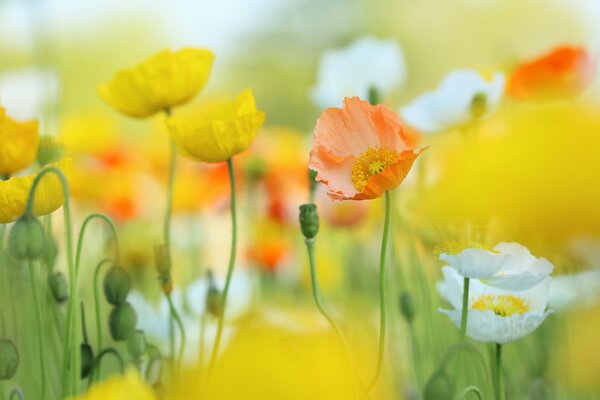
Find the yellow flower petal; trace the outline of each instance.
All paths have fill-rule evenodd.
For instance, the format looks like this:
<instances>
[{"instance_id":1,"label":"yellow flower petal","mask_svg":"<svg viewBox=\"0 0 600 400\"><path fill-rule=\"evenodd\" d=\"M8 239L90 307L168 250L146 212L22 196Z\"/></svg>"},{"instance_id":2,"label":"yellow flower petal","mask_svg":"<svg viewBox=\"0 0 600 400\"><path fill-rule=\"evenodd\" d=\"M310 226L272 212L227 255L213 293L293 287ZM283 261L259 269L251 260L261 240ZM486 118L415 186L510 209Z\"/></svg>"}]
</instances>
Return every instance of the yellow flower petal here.
<instances>
[{"instance_id":1,"label":"yellow flower petal","mask_svg":"<svg viewBox=\"0 0 600 400\"><path fill-rule=\"evenodd\" d=\"M92 386L86 393L70 400L103 400L107 399L116 400L156 400L157 398L155 394L134 369L130 369L123 375L113 376L107 380Z\"/></svg>"},{"instance_id":2,"label":"yellow flower petal","mask_svg":"<svg viewBox=\"0 0 600 400\"><path fill-rule=\"evenodd\" d=\"M35 160L37 153L39 140L37 120L18 122L6 115L4 108L0 108L0 176L8 176L29 166Z\"/></svg>"},{"instance_id":3,"label":"yellow flower petal","mask_svg":"<svg viewBox=\"0 0 600 400\"><path fill-rule=\"evenodd\" d=\"M0 223L9 223L17 219L24 213L30 190L36 175L36 174L23 177L13 177L8 180L0 181ZM40 182L35 195L33 211L36 216L44 215L52 212L61 207L64 201L63 190L60 180L53 174L46 174ZM65 158L55 163L49 164L49 166L54 166L59 168L69 180L70 173L72 166L72 159Z\"/></svg>"},{"instance_id":4,"label":"yellow flower petal","mask_svg":"<svg viewBox=\"0 0 600 400\"><path fill-rule=\"evenodd\" d=\"M246 150L251 144L265 120L265 113L256 109L256 105L252 91L248 89L241 93L235 100L216 105L196 120L192 121L176 117L167 119L167 124L170 130L172 139L176 142L181 153L194 160L212 163L225 161L233 156Z\"/></svg>"},{"instance_id":5,"label":"yellow flower petal","mask_svg":"<svg viewBox=\"0 0 600 400\"><path fill-rule=\"evenodd\" d=\"M147 117L159 112L187 102L193 98L205 85L208 79L214 58L213 52L205 49L186 48L175 52L164 50L158 53L134 67L117 72L111 81L98 87L99 95L112 107L132 117Z\"/></svg>"}]
</instances>

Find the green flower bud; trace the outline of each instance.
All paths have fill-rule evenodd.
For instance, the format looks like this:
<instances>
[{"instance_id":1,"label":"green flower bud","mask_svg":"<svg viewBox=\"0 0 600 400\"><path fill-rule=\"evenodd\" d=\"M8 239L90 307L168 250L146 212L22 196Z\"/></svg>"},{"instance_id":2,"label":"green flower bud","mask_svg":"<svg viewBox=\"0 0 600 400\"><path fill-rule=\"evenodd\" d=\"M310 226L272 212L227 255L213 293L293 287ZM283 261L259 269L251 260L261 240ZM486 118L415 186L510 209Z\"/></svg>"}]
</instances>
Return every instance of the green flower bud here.
<instances>
[{"instance_id":1,"label":"green flower bud","mask_svg":"<svg viewBox=\"0 0 600 400\"><path fill-rule=\"evenodd\" d=\"M452 385L447 375L443 372L440 371L433 374L426 384L424 391L424 400L452 400L453 394Z\"/></svg>"},{"instance_id":2,"label":"green flower bud","mask_svg":"<svg viewBox=\"0 0 600 400\"><path fill-rule=\"evenodd\" d=\"M409 292L404 291L400 294L399 303L401 312L403 316L409 323L413 321L415 313L415 308L414 299Z\"/></svg>"},{"instance_id":3,"label":"green flower bud","mask_svg":"<svg viewBox=\"0 0 600 400\"><path fill-rule=\"evenodd\" d=\"M319 217L316 205L311 203L312 204L304 204L300 206L300 215L299 219L303 235L308 239L313 239L317 234L319 230Z\"/></svg>"},{"instance_id":4,"label":"green flower bud","mask_svg":"<svg viewBox=\"0 0 600 400\"><path fill-rule=\"evenodd\" d=\"M68 299L69 295L68 288L68 284L66 279L64 275L60 272L56 272L48 277L48 285L53 297L57 303L63 303Z\"/></svg>"},{"instance_id":5,"label":"green flower bud","mask_svg":"<svg viewBox=\"0 0 600 400\"><path fill-rule=\"evenodd\" d=\"M43 255L45 240L45 234L44 229L40 222L34 217L30 215L24 215L15 222L8 239L8 249L9 253L14 259L19 261L28 260L34 260L39 258Z\"/></svg>"},{"instance_id":6,"label":"green flower bud","mask_svg":"<svg viewBox=\"0 0 600 400\"><path fill-rule=\"evenodd\" d=\"M136 359L140 358L146 351L146 336L142 330L134 330L127 339L127 345L128 351L131 356Z\"/></svg>"},{"instance_id":7,"label":"green flower bud","mask_svg":"<svg viewBox=\"0 0 600 400\"><path fill-rule=\"evenodd\" d=\"M221 313L222 309L222 296L221 292L216 285L213 276L212 271L208 271L207 275L208 283L208 288L205 301L205 308L208 313L217 318Z\"/></svg>"},{"instance_id":8,"label":"green flower bud","mask_svg":"<svg viewBox=\"0 0 600 400\"><path fill-rule=\"evenodd\" d=\"M376 105L380 103L379 93L376 87L372 86L368 88L368 100L371 105Z\"/></svg>"},{"instance_id":9,"label":"green flower bud","mask_svg":"<svg viewBox=\"0 0 600 400\"><path fill-rule=\"evenodd\" d=\"M124 304L126 300L131 287L131 281L126 271L122 267L114 266L106 273L104 280L103 286L106 299L110 304L115 305Z\"/></svg>"},{"instance_id":10,"label":"green flower bud","mask_svg":"<svg viewBox=\"0 0 600 400\"><path fill-rule=\"evenodd\" d=\"M264 160L255 156L250 158L245 162L244 167L244 171L247 178L249 182L256 182L263 178L266 174L268 170L267 166Z\"/></svg>"},{"instance_id":11,"label":"green flower bud","mask_svg":"<svg viewBox=\"0 0 600 400\"><path fill-rule=\"evenodd\" d=\"M88 343L83 343L80 345L81 357L81 379L84 379L89 376L93 368L95 360L92 347Z\"/></svg>"},{"instance_id":12,"label":"green flower bud","mask_svg":"<svg viewBox=\"0 0 600 400\"><path fill-rule=\"evenodd\" d=\"M2 339L0 342L0 380L6 380L11 379L14 375L18 367L19 363L19 355L17 349L12 341L8 339Z\"/></svg>"},{"instance_id":13,"label":"green flower bud","mask_svg":"<svg viewBox=\"0 0 600 400\"><path fill-rule=\"evenodd\" d=\"M487 95L482 92L477 92L474 96L471 102L471 108L470 106L471 116L475 119L482 117L486 113L487 109Z\"/></svg>"},{"instance_id":14,"label":"green flower bud","mask_svg":"<svg viewBox=\"0 0 600 400\"><path fill-rule=\"evenodd\" d=\"M63 157L64 150L56 138L48 135L40 136L38 151L37 156L37 160L41 166L43 166L57 161Z\"/></svg>"},{"instance_id":15,"label":"green flower bud","mask_svg":"<svg viewBox=\"0 0 600 400\"><path fill-rule=\"evenodd\" d=\"M134 309L128 302L114 307L109 316L109 327L112 338L116 341L123 341L127 339L130 334L134 331L137 320L137 317Z\"/></svg>"},{"instance_id":16,"label":"green flower bud","mask_svg":"<svg viewBox=\"0 0 600 400\"><path fill-rule=\"evenodd\" d=\"M155 248L155 265L159 275L170 275L171 266L171 262L170 255L168 248L164 245L156 245Z\"/></svg>"}]
</instances>

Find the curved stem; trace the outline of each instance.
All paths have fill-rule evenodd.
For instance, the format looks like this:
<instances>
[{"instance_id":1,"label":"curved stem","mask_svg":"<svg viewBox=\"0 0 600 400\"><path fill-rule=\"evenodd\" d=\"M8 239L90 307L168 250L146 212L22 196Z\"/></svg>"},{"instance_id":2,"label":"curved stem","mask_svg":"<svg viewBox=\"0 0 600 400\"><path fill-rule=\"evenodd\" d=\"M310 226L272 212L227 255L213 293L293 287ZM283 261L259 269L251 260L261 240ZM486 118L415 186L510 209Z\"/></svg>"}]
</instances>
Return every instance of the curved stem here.
<instances>
[{"instance_id":1,"label":"curved stem","mask_svg":"<svg viewBox=\"0 0 600 400\"><path fill-rule=\"evenodd\" d=\"M343 349L345 357L350 368L354 368L354 362L352 358L346 341L341 330L325 308L322 301L318 284L316 269L316 265L314 257L314 239L306 239L305 242L308 254L312 289L312 294L316 305L320 312L333 329ZM354 392L354 397L356 397L357 391L356 383L352 375L353 371L351 371L350 378Z\"/></svg>"},{"instance_id":2,"label":"curved stem","mask_svg":"<svg viewBox=\"0 0 600 400\"><path fill-rule=\"evenodd\" d=\"M109 227L111 231L115 245L115 261L118 263L120 255L117 233L116 228L113 221L109 217L104 214L98 213L95 213L88 215L82 224L79 234L77 243L77 247L75 260L76 270L78 274L80 266L80 261L82 250L84 237L88 224L95 219L99 219L105 222Z\"/></svg>"},{"instance_id":3,"label":"curved stem","mask_svg":"<svg viewBox=\"0 0 600 400\"><path fill-rule=\"evenodd\" d=\"M21 388L19 387L14 387L9 396L9 400L13 400L15 397L20 400L25 400L25 396Z\"/></svg>"},{"instance_id":4,"label":"curved stem","mask_svg":"<svg viewBox=\"0 0 600 400\"><path fill-rule=\"evenodd\" d=\"M47 384L46 353L44 346L44 334L45 330L43 325L38 292L35 277L34 262L29 258L28 264L31 288L33 296L36 323L38 332L37 333L38 338L40 370L42 379L41 394L41 400L45 399L46 395Z\"/></svg>"},{"instance_id":5,"label":"curved stem","mask_svg":"<svg viewBox=\"0 0 600 400\"><path fill-rule=\"evenodd\" d=\"M117 359L122 374L125 372L125 363L122 357L119 352L115 349L111 347L102 350L95 359L90 376L90 383L92 383L96 380L94 376L95 376L94 371L101 366L101 362L105 355L111 354Z\"/></svg>"},{"instance_id":6,"label":"curved stem","mask_svg":"<svg viewBox=\"0 0 600 400\"><path fill-rule=\"evenodd\" d=\"M160 381L162 374L163 362L163 358L161 353L157 347L152 344L147 344L147 350L149 354L151 352L155 354L150 359L146 368L145 374L145 378L149 383L149 375L155 362L159 362L158 381Z\"/></svg>"},{"instance_id":7,"label":"curved stem","mask_svg":"<svg viewBox=\"0 0 600 400\"><path fill-rule=\"evenodd\" d=\"M37 188L42 178L46 175L52 173L60 180L63 192L64 202L64 220L67 258L70 286L70 295L68 301L65 340L66 345L64 346L62 372L62 383L61 387L64 392L62 397L67 397L73 394L77 391L77 387L80 364L79 340L76 327L78 326L77 317L76 306L79 302L77 287L77 273L73 259L72 233L71 216L69 193L69 186L66 178L63 173L59 168L50 166L42 169L34 179L30 190L28 199L25 210L25 214L33 215L33 209L35 194Z\"/></svg>"},{"instance_id":8,"label":"curved stem","mask_svg":"<svg viewBox=\"0 0 600 400\"><path fill-rule=\"evenodd\" d=\"M378 354L376 369L374 376L363 394L363 398L367 397L370 391L376 384L380 377L382 371L385 345L386 331L386 310L385 269L386 255L388 244L390 221L390 209L391 205L390 196L390 191L385 191L385 214L383 234L380 257L380 328Z\"/></svg>"},{"instance_id":9,"label":"curved stem","mask_svg":"<svg viewBox=\"0 0 600 400\"><path fill-rule=\"evenodd\" d=\"M98 283L101 267L113 260L107 258L99 262L96 267L94 273L94 279L93 283L95 308L96 325L97 339L97 349L103 349L102 323L101 315L100 292ZM99 377L101 368L99 365L95 372L98 378Z\"/></svg>"},{"instance_id":10,"label":"curved stem","mask_svg":"<svg viewBox=\"0 0 600 400\"><path fill-rule=\"evenodd\" d=\"M180 369L182 365L183 359L184 349L185 351L186 335L184 325L173 303L172 299L171 294L167 294L167 298L168 300L171 313L177 323L181 336L181 340L177 360L177 368Z\"/></svg>"},{"instance_id":11,"label":"curved stem","mask_svg":"<svg viewBox=\"0 0 600 400\"><path fill-rule=\"evenodd\" d=\"M469 351L476 356L480 363L483 369L487 371L487 366L485 361L483 357L480 353L475 347L470 344L466 342L460 342L451 346L446 353L440 364L439 370L445 370L446 364L450 361L450 357L457 351L461 350L465 350Z\"/></svg>"},{"instance_id":12,"label":"curved stem","mask_svg":"<svg viewBox=\"0 0 600 400\"><path fill-rule=\"evenodd\" d=\"M214 345L209 365L209 372L213 368L218 356L224 321L224 316L226 307L226 303L229 290L233 273L235 262L237 246L237 228L236 201L235 178L232 157L227 162L230 181L230 186L231 196L230 203L232 223L232 238L229 263L226 278L225 284L222 296L221 307L219 315Z\"/></svg>"},{"instance_id":13,"label":"curved stem","mask_svg":"<svg viewBox=\"0 0 600 400\"><path fill-rule=\"evenodd\" d=\"M479 400L483 400L483 396L480 390L480 389L475 386L470 386L461 392L458 398L462 400L466 398L469 393L475 393L477 397Z\"/></svg>"},{"instance_id":14,"label":"curved stem","mask_svg":"<svg viewBox=\"0 0 600 400\"><path fill-rule=\"evenodd\" d=\"M468 309L469 295L469 285L470 281L469 278L465 277L463 287L463 300L462 304L461 323L461 327L460 331L461 335L461 339L464 340L466 336L467 328Z\"/></svg>"}]
</instances>

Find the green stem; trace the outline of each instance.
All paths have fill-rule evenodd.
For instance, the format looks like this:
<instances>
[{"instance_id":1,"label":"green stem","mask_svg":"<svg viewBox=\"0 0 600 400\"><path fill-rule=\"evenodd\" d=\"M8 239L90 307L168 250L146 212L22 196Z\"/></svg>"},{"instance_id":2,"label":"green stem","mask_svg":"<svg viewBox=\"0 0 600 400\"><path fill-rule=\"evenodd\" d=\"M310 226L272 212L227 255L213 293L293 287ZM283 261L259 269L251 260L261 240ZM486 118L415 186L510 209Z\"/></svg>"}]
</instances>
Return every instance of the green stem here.
<instances>
[{"instance_id":1,"label":"green stem","mask_svg":"<svg viewBox=\"0 0 600 400\"><path fill-rule=\"evenodd\" d=\"M80 267L80 262L83 244L84 237L88 224L95 219L99 219L105 222L109 227L111 231L115 245L115 260L118 264L120 258L120 254L117 233L116 228L112 220L107 216L103 214L99 213L93 213L86 217L86 218L82 224L78 238L77 245L76 255L75 260L76 270L78 274Z\"/></svg>"},{"instance_id":2,"label":"green stem","mask_svg":"<svg viewBox=\"0 0 600 400\"><path fill-rule=\"evenodd\" d=\"M468 308L469 298L469 289L470 279L464 276L463 295L462 309L461 318L461 329L460 327L461 339L463 340L465 339L467 330Z\"/></svg>"},{"instance_id":3,"label":"green stem","mask_svg":"<svg viewBox=\"0 0 600 400\"><path fill-rule=\"evenodd\" d=\"M390 210L391 206L390 197L390 191L385 191L385 214L383 234L380 257L380 323L379 342L377 363L375 373L371 381L367 387L363 395L365 399L378 381L382 371L385 345L386 331L386 309L385 270L386 254L388 245L388 241L390 222Z\"/></svg>"},{"instance_id":4,"label":"green stem","mask_svg":"<svg viewBox=\"0 0 600 400\"><path fill-rule=\"evenodd\" d=\"M409 322L410 339L411 343L413 363L414 367L415 379L415 383L417 388L417 392L420 398L422 394L421 377L421 360L417 340L414 327L413 322Z\"/></svg>"},{"instance_id":5,"label":"green stem","mask_svg":"<svg viewBox=\"0 0 600 400\"><path fill-rule=\"evenodd\" d=\"M162 363L163 359L161 354L157 347L151 344L147 344L148 353L153 352L154 354L148 362L145 373L145 378L148 383L150 383L149 378L150 380L150 374L152 370L154 363L159 362L158 378L156 382L160 382L162 374Z\"/></svg>"},{"instance_id":6,"label":"green stem","mask_svg":"<svg viewBox=\"0 0 600 400\"><path fill-rule=\"evenodd\" d=\"M209 372L213 368L218 356L224 321L224 316L226 307L226 303L234 268L237 248L237 227L236 204L235 177L232 157L227 162L230 181L230 186L231 196L230 203L232 223L232 238L229 263L226 278L225 284L222 296L221 307L218 319L217 330L213 349L209 365Z\"/></svg>"},{"instance_id":7,"label":"green stem","mask_svg":"<svg viewBox=\"0 0 600 400\"><path fill-rule=\"evenodd\" d=\"M494 382L495 388L496 400L503 400L504 398L503 392L502 373L501 359L502 353L502 345L496 342L495 347L495 370L494 368L495 376Z\"/></svg>"},{"instance_id":8,"label":"green stem","mask_svg":"<svg viewBox=\"0 0 600 400\"><path fill-rule=\"evenodd\" d=\"M52 173L60 180L62 186L64 201L64 220L67 258L70 286L70 293L67 310L67 317L65 337L65 344L63 352L62 379L62 383L61 387L64 392L62 397L67 397L77 392L78 377L80 369L80 353L79 351L80 341L77 335L78 332L76 328L78 326L76 306L79 302L79 298L77 288L77 273L73 257L71 213L69 194L69 186L66 178L61 170L56 167L44 167L34 179L30 190L28 199L25 210L25 214L33 215L33 209L35 194L37 188L42 178L46 175ZM69 369L71 369L71 373L69 376Z\"/></svg>"},{"instance_id":9,"label":"green stem","mask_svg":"<svg viewBox=\"0 0 600 400\"><path fill-rule=\"evenodd\" d=\"M46 353L44 346L44 333L45 331L42 320L42 315L40 307L39 298L35 277L35 270L33 261L30 258L28 262L29 270L30 282L33 295L33 300L34 304L37 329L38 343L39 348L38 350L42 381L41 392L41 400L45 399L46 395L47 384Z\"/></svg>"},{"instance_id":10,"label":"green stem","mask_svg":"<svg viewBox=\"0 0 600 400\"><path fill-rule=\"evenodd\" d=\"M177 323L181 336L181 340L177 360L177 368L180 369L182 365L184 352L185 348L186 338L186 334L184 325L179 315L179 314L174 306L171 295L167 293L167 297L171 313Z\"/></svg>"},{"instance_id":11,"label":"green stem","mask_svg":"<svg viewBox=\"0 0 600 400\"><path fill-rule=\"evenodd\" d=\"M13 400L15 397L20 400L25 400L25 396L21 388L17 387L14 387L9 396L9 400Z\"/></svg>"},{"instance_id":12,"label":"green stem","mask_svg":"<svg viewBox=\"0 0 600 400\"><path fill-rule=\"evenodd\" d=\"M104 357L109 354L112 354L118 361L121 373L125 373L125 363L120 353L115 349L111 347L102 350L95 359L90 376L90 384L95 381L94 375L95 377L94 371L101 366L101 362Z\"/></svg>"},{"instance_id":13,"label":"green stem","mask_svg":"<svg viewBox=\"0 0 600 400\"><path fill-rule=\"evenodd\" d=\"M167 188L166 208L165 213L163 230L164 242L168 249L170 249L170 237L171 223L173 200L174 181L175 179L177 152L176 144L171 138L170 143L170 159L168 175Z\"/></svg>"},{"instance_id":14,"label":"green stem","mask_svg":"<svg viewBox=\"0 0 600 400\"><path fill-rule=\"evenodd\" d=\"M461 392L458 398L462 400L466 398L468 394L473 393L476 395L479 400L483 400L483 396L480 390L480 389L475 386L470 386Z\"/></svg>"},{"instance_id":15,"label":"green stem","mask_svg":"<svg viewBox=\"0 0 600 400\"><path fill-rule=\"evenodd\" d=\"M101 310L99 282L100 271L102 266L113 261L107 258L99 262L96 267L94 273L94 283L93 281L94 291L95 312L96 320L97 344L98 351L103 348L103 340L102 327ZM99 365L95 372L97 379L100 375L101 371L101 366Z\"/></svg>"},{"instance_id":16,"label":"green stem","mask_svg":"<svg viewBox=\"0 0 600 400\"><path fill-rule=\"evenodd\" d=\"M333 329L343 349L349 367L354 368L354 363L350 354L347 343L343 335L341 330L327 311L324 306L321 297L317 279L315 258L314 255L314 239L306 239L305 242L309 260L310 271L312 290L312 294L316 305L320 312ZM355 393L354 397L356 397L357 386L351 371L350 378Z\"/></svg>"}]
</instances>

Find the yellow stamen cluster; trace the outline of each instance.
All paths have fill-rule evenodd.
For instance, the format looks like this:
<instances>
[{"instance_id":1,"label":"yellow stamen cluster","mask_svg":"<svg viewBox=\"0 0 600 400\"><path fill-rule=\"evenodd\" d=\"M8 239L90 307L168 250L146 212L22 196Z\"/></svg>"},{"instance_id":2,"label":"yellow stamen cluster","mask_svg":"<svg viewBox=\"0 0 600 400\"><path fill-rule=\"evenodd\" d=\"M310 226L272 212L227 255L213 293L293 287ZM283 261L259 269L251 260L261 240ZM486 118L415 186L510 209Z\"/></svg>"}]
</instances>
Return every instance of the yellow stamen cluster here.
<instances>
[{"instance_id":1,"label":"yellow stamen cluster","mask_svg":"<svg viewBox=\"0 0 600 400\"><path fill-rule=\"evenodd\" d=\"M522 314L530 310L526 300L520 297L509 295L495 295L489 294L487 295L483 295L474 301L471 306L472 309L484 311L488 310L492 311L497 315L504 317L510 316L514 314Z\"/></svg>"},{"instance_id":2,"label":"yellow stamen cluster","mask_svg":"<svg viewBox=\"0 0 600 400\"><path fill-rule=\"evenodd\" d=\"M446 241L434 249L434 253L437 255L444 254L454 255L458 254L464 250L468 248L480 249L489 251L489 252L498 254L500 253L492 248L493 247L486 244L474 241Z\"/></svg>"},{"instance_id":3,"label":"yellow stamen cluster","mask_svg":"<svg viewBox=\"0 0 600 400\"><path fill-rule=\"evenodd\" d=\"M372 147L362 152L352 167L352 173L351 178L355 188L359 191L363 190L372 176L380 173L385 169L395 163L399 160L399 153L389 148L377 147Z\"/></svg>"}]
</instances>

